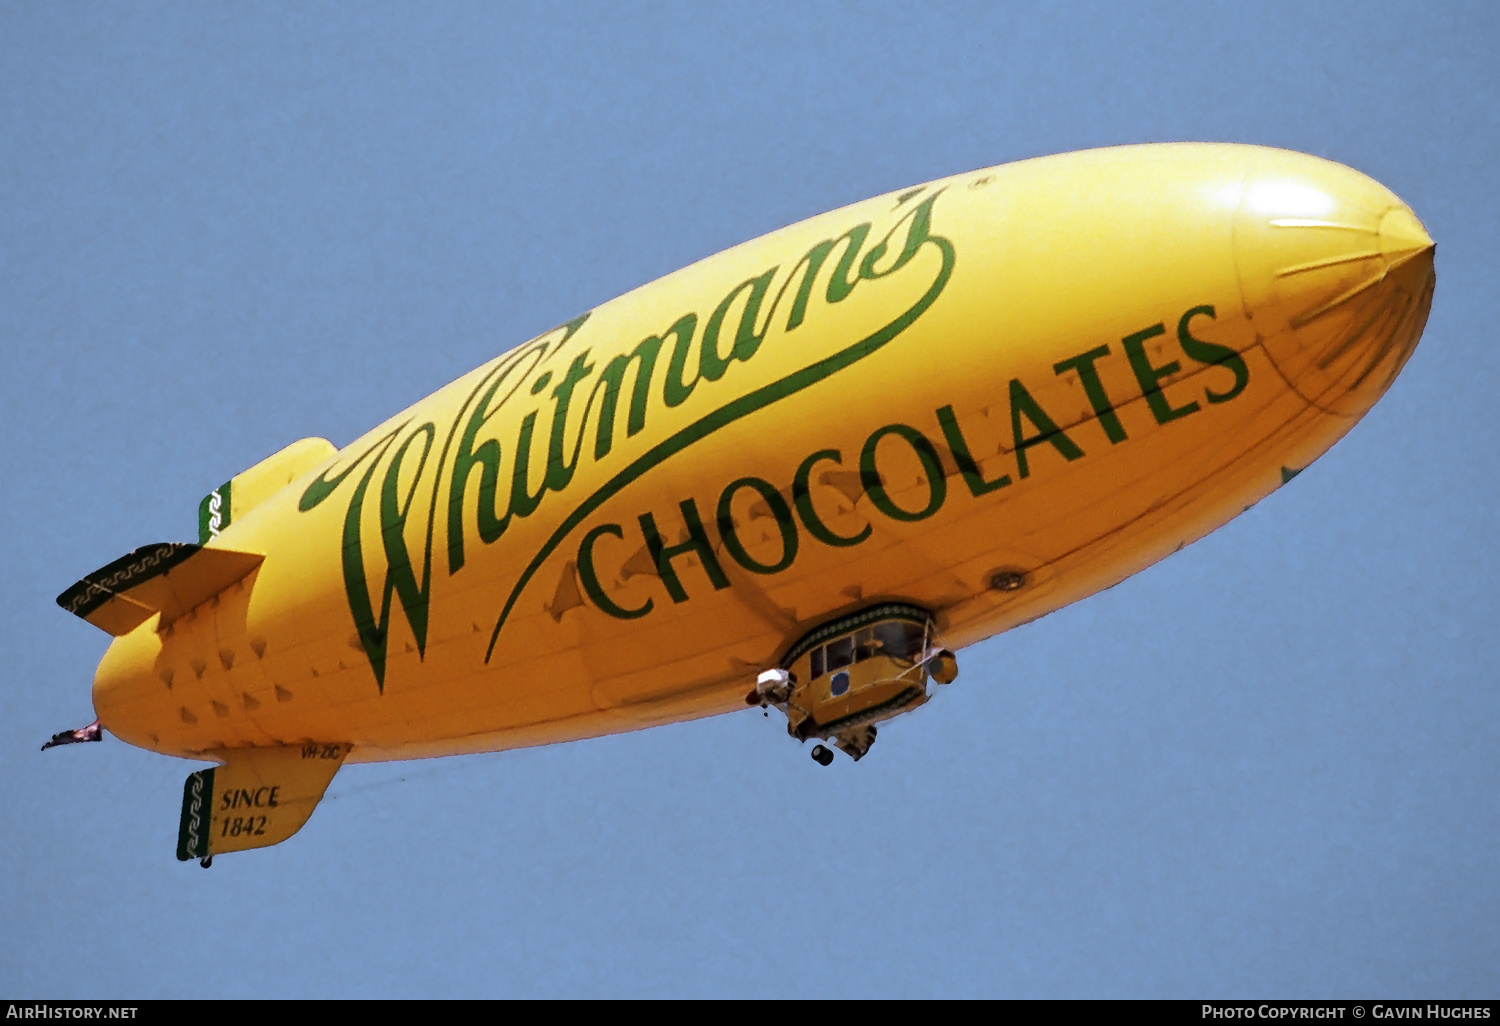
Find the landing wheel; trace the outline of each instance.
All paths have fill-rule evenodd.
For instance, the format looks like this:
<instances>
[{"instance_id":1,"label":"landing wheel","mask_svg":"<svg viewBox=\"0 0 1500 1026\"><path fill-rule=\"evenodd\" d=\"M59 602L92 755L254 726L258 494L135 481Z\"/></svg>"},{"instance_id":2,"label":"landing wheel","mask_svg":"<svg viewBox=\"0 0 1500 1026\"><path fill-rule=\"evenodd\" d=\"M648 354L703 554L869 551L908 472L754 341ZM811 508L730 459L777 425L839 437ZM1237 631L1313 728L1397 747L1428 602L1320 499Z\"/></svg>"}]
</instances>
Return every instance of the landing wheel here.
<instances>
[{"instance_id":1,"label":"landing wheel","mask_svg":"<svg viewBox=\"0 0 1500 1026\"><path fill-rule=\"evenodd\" d=\"M205 869L210 868L212 864L212 856L208 856L200 859L200 866Z\"/></svg>"},{"instance_id":2,"label":"landing wheel","mask_svg":"<svg viewBox=\"0 0 1500 1026\"><path fill-rule=\"evenodd\" d=\"M814 746L811 753L811 758L819 764L826 767L832 763L834 757L832 751L823 745L819 744Z\"/></svg>"}]
</instances>

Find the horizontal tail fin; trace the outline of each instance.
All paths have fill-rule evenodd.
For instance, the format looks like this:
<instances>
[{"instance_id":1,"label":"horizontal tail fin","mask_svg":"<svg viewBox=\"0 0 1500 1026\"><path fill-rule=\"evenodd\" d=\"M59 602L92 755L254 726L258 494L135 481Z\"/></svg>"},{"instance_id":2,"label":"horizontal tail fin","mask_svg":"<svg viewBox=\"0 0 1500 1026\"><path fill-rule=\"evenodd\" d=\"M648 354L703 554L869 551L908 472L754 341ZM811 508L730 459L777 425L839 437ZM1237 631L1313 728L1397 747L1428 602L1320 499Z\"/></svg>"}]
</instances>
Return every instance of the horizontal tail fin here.
<instances>
[{"instance_id":1,"label":"horizontal tail fin","mask_svg":"<svg viewBox=\"0 0 1500 1026\"><path fill-rule=\"evenodd\" d=\"M206 549L190 543L160 543L142 547L83 578L57 597L59 606L117 637L126 634L157 613L162 613L163 624L172 622L246 577L263 561L264 556L222 549Z\"/></svg>"},{"instance_id":2,"label":"horizontal tail fin","mask_svg":"<svg viewBox=\"0 0 1500 1026\"><path fill-rule=\"evenodd\" d=\"M117 637L128 633L159 612L164 624L172 622L246 577L263 561L264 556L205 546L232 522L338 451L331 442L321 438L305 438L293 443L228 481L203 499L199 509L199 543L160 543L142 547L83 578L56 598L60 606Z\"/></svg>"}]
</instances>

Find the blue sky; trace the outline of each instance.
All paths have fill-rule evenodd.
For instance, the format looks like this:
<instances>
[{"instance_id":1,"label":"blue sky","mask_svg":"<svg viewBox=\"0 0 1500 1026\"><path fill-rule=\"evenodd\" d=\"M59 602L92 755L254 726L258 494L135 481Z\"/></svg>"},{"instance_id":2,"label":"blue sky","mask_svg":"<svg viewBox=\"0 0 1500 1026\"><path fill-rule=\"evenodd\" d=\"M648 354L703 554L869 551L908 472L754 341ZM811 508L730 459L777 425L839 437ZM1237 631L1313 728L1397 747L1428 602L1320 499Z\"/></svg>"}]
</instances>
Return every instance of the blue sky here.
<instances>
[{"instance_id":1,"label":"blue sky","mask_svg":"<svg viewBox=\"0 0 1500 1026\"><path fill-rule=\"evenodd\" d=\"M0 481L0 639L6 665L0 700L0 994L35 996L1493 996L1500 987L1500 696L1495 683L1500 350L1493 343L1500 142L1500 8L1492 4L862 4L0 4ZM494 354L611 297L722 248L841 204L970 168L1092 146L1193 138L1307 150L1367 172L1409 201L1437 241L1438 287L1423 343L1384 400L1322 460L1244 517L1117 588L963 652L960 682L886 731L871 757L824 770L755 712L586 742L455 760L347 767L303 833L279 848L223 859L208 873L172 858L184 763L109 742L38 754L48 734L92 719L88 686L108 638L54 606L54 596L84 573L147 541L193 538L200 496L292 439L319 434L341 444Z\"/></svg>"}]
</instances>

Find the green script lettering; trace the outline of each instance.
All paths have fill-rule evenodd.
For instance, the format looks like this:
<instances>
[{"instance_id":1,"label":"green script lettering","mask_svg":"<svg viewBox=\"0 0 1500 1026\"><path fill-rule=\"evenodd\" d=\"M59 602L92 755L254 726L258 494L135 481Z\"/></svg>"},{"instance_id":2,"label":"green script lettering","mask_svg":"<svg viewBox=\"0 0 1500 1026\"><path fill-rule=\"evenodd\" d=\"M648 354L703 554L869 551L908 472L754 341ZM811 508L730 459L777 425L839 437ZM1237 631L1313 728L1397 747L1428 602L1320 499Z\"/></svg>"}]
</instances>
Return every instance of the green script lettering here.
<instances>
[{"instance_id":1,"label":"green script lettering","mask_svg":"<svg viewBox=\"0 0 1500 1026\"><path fill-rule=\"evenodd\" d=\"M773 267L758 276L741 283L720 302L707 322L700 348L700 375L703 380L717 381L725 374L732 360L748 361L758 350L770 320L757 332L755 328L761 304L777 269ZM719 337L725 317L739 294L749 289L729 357L720 356L718 349Z\"/></svg>"},{"instance_id":2,"label":"green script lettering","mask_svg":"<svg viewBox=\"0 0 1500 1026\"><path fill-rule=\"evenodd\" d=\"M652 374L663 339L659 336L650 336L641 341L631 353L614 357L606 365L595 385L596 390L602 389L599 409L594 457L596 461L611 452L618 396L622 388L626 369L633 362L637 362L626 425L626 437L633 437L644 428ZM682 324L681 320L670 330L674 331Z\"/></svg>"},{"instance_id":3,"label":"green script lettering","mask_svg":"<svg viewBox=\"0 0 1500 1026\"><path fill-rule=\"evenodd\" d=\"M487 423L514 394L524 380L524 374L513 374L523 361L516 359L505 363L476 404L467 420L452 467L449 501L448 532L449 575L456 573L465 563L463 511L465 493L473 468L480 467L480 483L476 512L479 537L484 544L492 544L504 533L511 516L509 509L503 516L498 515L499 503L497 493L502 452L499 441L493 438L476 445L477 436ZM496 401L495 396L511 377L515 377L505 394Z\"/></svg>"}]
</instances>

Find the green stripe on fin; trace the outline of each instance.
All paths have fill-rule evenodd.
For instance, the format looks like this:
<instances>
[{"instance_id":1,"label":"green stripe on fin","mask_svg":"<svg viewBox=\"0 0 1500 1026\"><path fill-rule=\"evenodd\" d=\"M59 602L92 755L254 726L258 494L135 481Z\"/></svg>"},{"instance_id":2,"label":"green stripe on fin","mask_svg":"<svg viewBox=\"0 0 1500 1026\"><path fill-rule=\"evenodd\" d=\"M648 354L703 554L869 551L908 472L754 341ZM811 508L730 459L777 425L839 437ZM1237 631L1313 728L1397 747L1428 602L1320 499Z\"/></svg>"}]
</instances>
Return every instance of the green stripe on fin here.
<instances>
[{"instance_id":1,"label":"green stripe on fin","mask_svg":"<svg viewBox=\"0 0 1500 1026\"><path fill-rule=\"evenodd\" d=\"M181 861L207 857L209 853L209 832L213 803L215 767L189 774L185 782L177 848L177 859Z\"/></svg>"},{"instance_id":2,"label":"green stripe on fin","mask_svg":"<svg viewBox=\"0 0 1500 1026\"><path fill-rule=\"evenodd\" d=\"M205 545L231 523L231 480L208 494L200 502L198 514L199 536L199 545Z\"/></svg>"}]
</instances>

